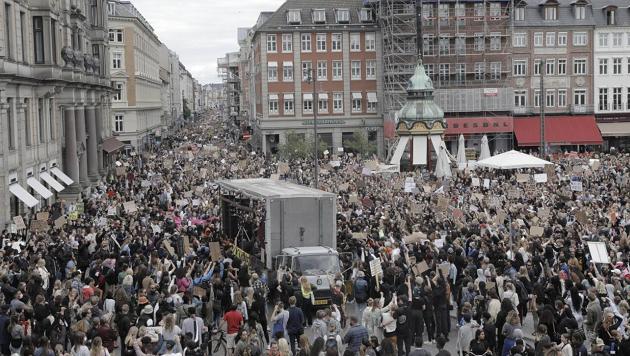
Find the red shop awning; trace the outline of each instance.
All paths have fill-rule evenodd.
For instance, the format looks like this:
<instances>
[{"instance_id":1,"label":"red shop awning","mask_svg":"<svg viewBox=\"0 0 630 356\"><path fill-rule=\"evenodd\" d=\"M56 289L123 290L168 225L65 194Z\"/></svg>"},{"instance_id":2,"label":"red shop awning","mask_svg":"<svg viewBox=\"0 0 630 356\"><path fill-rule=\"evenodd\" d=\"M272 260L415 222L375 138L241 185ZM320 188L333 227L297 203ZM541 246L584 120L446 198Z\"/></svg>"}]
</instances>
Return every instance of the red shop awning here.
<instances>
[{"instance_id":1,"label":"red shop awning","mask_svg":"<svg viewBox=\"0 0 630 356\"><path fill-rule=\"evenodd\" d=\"M453 118L446 118L447 124L446 135L473 134L498 133L513 132L513 118L506 116L498 116L496 117L475 117Z\"/></svg>"},{"instance_id":2,"label":"red shop awning","mask_svg":"<svg viewBox=\"0 0 630 356\"><path fill-rule=\"evenodd\" d=\"M545 142L549 145L601 145L603 140L600 132L593 115L579 115L577 116L547 116L545 119ZM540 146L540 117L514 118L514 130L517 140L518 146Z\"/></svg>"}]
</instances>

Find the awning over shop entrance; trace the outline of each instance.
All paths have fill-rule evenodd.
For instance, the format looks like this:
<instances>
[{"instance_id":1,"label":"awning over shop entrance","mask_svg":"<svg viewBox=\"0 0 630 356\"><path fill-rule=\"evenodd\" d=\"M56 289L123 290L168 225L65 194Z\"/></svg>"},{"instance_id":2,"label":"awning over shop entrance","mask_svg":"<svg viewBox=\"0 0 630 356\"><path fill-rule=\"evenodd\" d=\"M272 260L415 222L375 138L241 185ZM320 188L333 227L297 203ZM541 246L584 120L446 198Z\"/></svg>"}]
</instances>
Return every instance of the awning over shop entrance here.
<instances>
[{"instance_id":1,"label":"awning over shop entrance","mask_svg":"<svg viewBox=\"0 0 630 356\"><path fill-rule=\"evenodd\" d=\"M40 202L20 185L16 183L9 185L10 192L26 205L31 208L38 204Z\"/></svg>"},{"instance_id":2,"label":"awning over shop entrance","mask_svg":"<svg viewBox=\"0 0 630 356\"><path fill-rule=\"evenodd\" d=\"M601 145L603 141L593 115L583 115L581 116L549 116L545 118L545 142L549 145L555 146L562 145ZM540 117L514 118L514 130L519 147L530 146L539 146L541 138L540 127Z\"/></svg>"},{"instance_id":3,"label":"awning over shop entrance","mask_svg":"<svg viewBox=\"0 0 630 356\"><path fill-rule=\"evenodd\" d=\"M123 148L124 144L121 142L115 137L111 137L104 140L102 146L103 150L107 153L110 154L119 150Z\"/></svg>"},{"instance_id":4,"label":"awning over shop entrance","mask_svg":"<svg viewBox=\"0 0 630 356\"><path fill-rule=\"evenodd\" d=\"M599 123L597 124L603 137L617 137L630 136L630 122L612 122L610 123Z\"/></svg>"}]
</instances>

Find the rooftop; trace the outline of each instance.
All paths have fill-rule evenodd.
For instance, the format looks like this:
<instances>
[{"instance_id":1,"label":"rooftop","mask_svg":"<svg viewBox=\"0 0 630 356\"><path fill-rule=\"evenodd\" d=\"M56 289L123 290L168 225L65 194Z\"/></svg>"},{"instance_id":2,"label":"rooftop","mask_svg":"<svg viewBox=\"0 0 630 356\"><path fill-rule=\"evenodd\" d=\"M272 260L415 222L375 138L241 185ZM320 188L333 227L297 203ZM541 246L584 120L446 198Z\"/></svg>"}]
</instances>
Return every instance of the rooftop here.
<instances>
[{"instance_id":1,"label":"rooftop","mask_svg":"<svg viewBox=\"0 0 630 356\"><path fill-rule=\"evenodd\" d=\"M311 197L335 197L335 195L330 193L304 186L284 181L260 178L252 179L223 180L218 182L221 188L231 191L242 193L254 198L288 198Z\"/></svg>"}]
</instances>

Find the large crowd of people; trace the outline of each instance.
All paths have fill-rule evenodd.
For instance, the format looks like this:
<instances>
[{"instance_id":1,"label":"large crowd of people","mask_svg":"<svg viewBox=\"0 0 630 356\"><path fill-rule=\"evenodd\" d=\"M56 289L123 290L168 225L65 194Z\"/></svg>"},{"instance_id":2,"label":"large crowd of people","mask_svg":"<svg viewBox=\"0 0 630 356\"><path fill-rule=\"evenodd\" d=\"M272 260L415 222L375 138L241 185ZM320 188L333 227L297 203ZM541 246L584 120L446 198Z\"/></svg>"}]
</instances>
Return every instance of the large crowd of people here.
<instances>
[{"instance_id":1,"label":"large crowd of people","mask_svg":"<svg viewBox=\"0 0 630 356\"><path fill-rule=\"evenodd\" d=\"M455 171L452 179L439 180L427 172L401 173L366 173L364 156L342 152L322 157L319 181L320 189L337 193L337 248L350 254L345 271L334 277L330 306L314 308L314 287L300 275L266 270L234 250L256 255L265 240L237 246L222 230L221 201L216 180L266 176L310 186L314 177L311 162L266 157L239 140L238 128L211 111L204 118L168 137L151 150L121 154L106 179L80 201L59 201L46 208L48 229L3 231L0 268L0 354L5 355L189 355L206 354L290 356L355 355L381 356L466 354L471 355L630 355L630 254L628 196L630 156L621 153L594 155L563 154L553 157L554 168L544 170L548 180L536 184L528 172L473 170ZM253 237L264 211L248 216ZM603 242L604 253L594 257L589 242ZM382 273L373 276L369 261L380 259ZM287 163L290 169L279 172L280 163Z\"/></svg>"}]
</instances>

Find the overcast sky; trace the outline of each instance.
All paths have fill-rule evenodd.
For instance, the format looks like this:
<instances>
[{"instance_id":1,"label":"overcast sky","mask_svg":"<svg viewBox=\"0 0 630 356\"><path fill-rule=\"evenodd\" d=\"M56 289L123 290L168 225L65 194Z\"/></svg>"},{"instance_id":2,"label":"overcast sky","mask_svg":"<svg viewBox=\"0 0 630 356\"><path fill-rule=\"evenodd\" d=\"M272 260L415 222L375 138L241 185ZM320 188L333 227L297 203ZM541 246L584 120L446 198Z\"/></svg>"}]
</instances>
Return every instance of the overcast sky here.
<instances>
[{"instance_id":1,"label":"overcast sky","mask_svg":"<svg viewBox=\"0 0 630 356\"><path fill-rule=\"evenodd\" d=\"M227 52L238 50L237 37L237 27L252 27L261 11L272 11L278 8L285 0L130 0L143 15L152 26L161 41L170 49L178 53L180 60L200 83L205 84L219 81L216 68L217 58L223 56Z\"/></svg>"}]
</instances>

